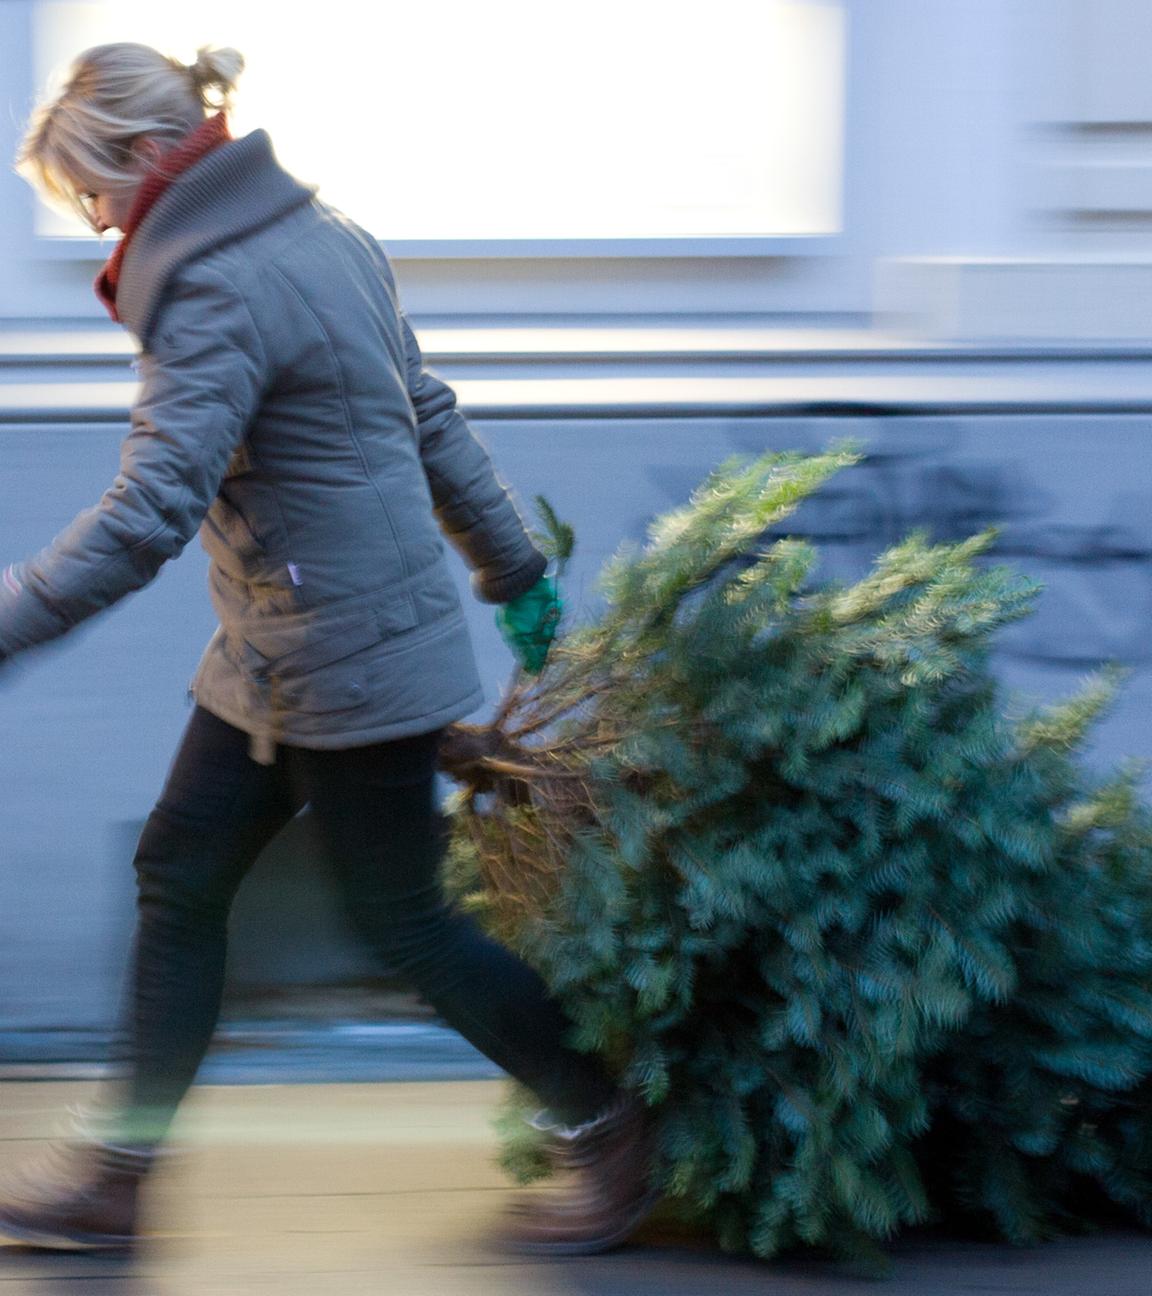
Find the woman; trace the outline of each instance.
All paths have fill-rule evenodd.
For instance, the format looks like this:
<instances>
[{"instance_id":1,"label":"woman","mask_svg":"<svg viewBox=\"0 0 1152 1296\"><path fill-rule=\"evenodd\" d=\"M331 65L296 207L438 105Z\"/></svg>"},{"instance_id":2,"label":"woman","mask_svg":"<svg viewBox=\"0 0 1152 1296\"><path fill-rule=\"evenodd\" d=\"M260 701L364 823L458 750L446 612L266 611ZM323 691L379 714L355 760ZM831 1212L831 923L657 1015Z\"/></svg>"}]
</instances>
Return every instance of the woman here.
<instances>
[{"instance_id":1,"label":"woman","mask_svg":"<svg viewBox=\"0 0 1152 1296\"><path fill-rule=\"evenodd\" d=\"M388 964L404 971L449 1024L541 1098L555 1158L576 1177L571 1191L520 1204L507 1225L511 1241L532 1252L599 1251L624 1239L648 1208L649 1132L641 1104L616 1088L597 1060L566 1045L567 1021L537 975L445 903L438 883L443 836L432 787L440 732L483 700L461 607L445 559L442 531L470 564L475 595L503 607L502 625L530 668L539 668L557 606L545 564L446 385L428 373L398 302L392 271L377 242L278 166L264 131L233 140L224 115L243 61L234 50L203 50L189 67L144 46L119 42L81 54L61 95L36 114L19 163L47 196L73 204L99 232L118 227L124 236L96 283L98 295L141 344L140 387L115 484L37 556L7 568L0 583L0 660L51 639L145 584L198 532L211 558L209 585L220 623L192 681L196 707L135 857L139 908L123 1031L125 1074L94 1135L72 1148L80 1163L59 1180L33 1178L0 1206L0 1235L56 1246L127 1247L137 1235L137 1195L207 1048L219 1013L229 907L240 880L263 847L306 803L330 851L352 921Z\"/></svg>"}]
</instances>

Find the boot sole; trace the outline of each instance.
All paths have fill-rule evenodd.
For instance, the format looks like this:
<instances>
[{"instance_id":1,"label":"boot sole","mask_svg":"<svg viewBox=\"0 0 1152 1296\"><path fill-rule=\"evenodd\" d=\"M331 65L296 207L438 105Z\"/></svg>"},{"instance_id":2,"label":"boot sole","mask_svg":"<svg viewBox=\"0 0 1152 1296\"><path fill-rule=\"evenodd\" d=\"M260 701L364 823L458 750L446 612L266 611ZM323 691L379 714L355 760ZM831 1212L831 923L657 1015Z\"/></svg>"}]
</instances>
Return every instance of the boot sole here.
<instances>
[{"instance_id":1,"label":"boot sole","mask_svg":"<svg viewBox=\"0 0 1152 1296\"><path fill-rule=\"evenodd\" d=\"M608 1252L624 1244L658 1205L663 1196L661 1192L654 1191L648 1195L632 1213L627 1223L611 1233L592 1239L547 1242L543 1241L522 1241L514 1236L507 1240L511 1249L520 1254L543 1256L585 1256Z\"/></svg>"},{"instance_id":2,"label":"boot sole","mask_svg":"<svg viewBox=\"0 0 1152 1296\"><path fill-rule=\"evenodd\" d=\"M58 1233L46 1233L11 1223L0 1214L0 1236L34 1247L45 1250L123 1252L133 1250L139 1240L134 1236L125 1237L113 1235L83 1234L62 1231Z\"/></svg>"}]
</instances>

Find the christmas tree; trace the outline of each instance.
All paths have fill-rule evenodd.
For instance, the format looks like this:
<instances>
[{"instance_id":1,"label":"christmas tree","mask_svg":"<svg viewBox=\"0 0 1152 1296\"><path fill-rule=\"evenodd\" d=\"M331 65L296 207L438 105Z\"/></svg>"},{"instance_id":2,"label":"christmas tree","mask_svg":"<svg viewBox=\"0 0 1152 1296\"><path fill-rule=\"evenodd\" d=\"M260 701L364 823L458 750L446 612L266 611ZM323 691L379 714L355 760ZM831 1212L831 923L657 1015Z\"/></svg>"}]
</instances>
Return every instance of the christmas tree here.
<instances>
[{"instance_id":1,"label":"christmas tree","mask_svg":"<svg viewBox=\"0 0 1152 1296\"><path fill-rule=\"evenodd\" d=\"M656 520L644 548L624 548L603 571L604 612L560 639L541 678L516 678L490 727L456 727L445 744L444 764L463 784L454 798L450 878L458 899L539 969L575 1019L578 1046L599 1051L659 1115L661 1183L681 1215L712 1227L722 1246L769 1258L797 1245L819 1247L870 1273L885 1267L880 1243L906 1224L965 1220L1022 1243L1080 1225L1101 1205L1152 1219L1152 1138L1144 1100L1152 1086L1152 822L1137 793L1137 771L1093 782L1075 756L1116 683L1104 676L1062 707L1013 716L987 661L996 629L1029 613L1037 587L987 558L994 534L938 545L917 534L882 555L854 586L815 583L813 547L781 535L781 523L823 482L858 459L849 447L814 456L779 454L721 465L683 508ZM525 1180L543 1170L529 1129L514 1116L505 1121L507 1166ZM546 511L553 546L563 555L572 536Z\"/></svg>"}]
</instances>

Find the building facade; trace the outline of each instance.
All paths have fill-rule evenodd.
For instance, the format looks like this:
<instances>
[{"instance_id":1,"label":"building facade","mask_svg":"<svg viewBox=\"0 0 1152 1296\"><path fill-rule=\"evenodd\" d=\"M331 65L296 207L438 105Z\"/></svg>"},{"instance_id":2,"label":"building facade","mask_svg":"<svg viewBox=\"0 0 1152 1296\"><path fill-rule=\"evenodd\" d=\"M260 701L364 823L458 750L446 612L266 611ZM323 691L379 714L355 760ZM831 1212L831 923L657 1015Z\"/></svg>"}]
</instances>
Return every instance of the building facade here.
<instances>
[{"instance_id":1,"label":"building facade","mask_svg":"<svg viewBox=\"0 0 1152 1296\"><path fill-rule=\"evenodd\" d=\"M1046 583L1036 616L1005 634L997 663L1007 685L1035 698L1059 697L1105 660L1133 670L1118 709L1102 724L1095 760L1152 756L1152 318L1145 289L1152 269L1152 11L1139 0L798 0L834 11L842 25L842 136L833 164L841 211L837 229L711 237L390 238L381 233L431 365L452 381L504 477L524 501L541 492L577 526L579 547L567 594L575 615L596 607L595 571L623 539L639 539L652 516L682 501L708 468L733 451L817 447L842 434L863 440L870 458L796 520L827 552L829 572L857 572L877 550L917 525L952 538L994 523L1003 529L999 552ZM0 1036L34 1038L62 1028L100 1033L112 1013L132 908L131 841L158 790L185 718L185 685L212 627L201 553L193 546L142 594L0 678L6 832L0 850ZM0 170L0 414L0 565L34 552L110 483L132 389L130 345L103 317L90 283L107 246L45 234L24 181ZM254 897L240 915L234 978L312 981L364 974L363 960L333 939L311 951L260 940L254 913L275 903L275 883L253 879ZM11 157L36 92L46 0L0 0L0 151ZM486 607L472 605L472 632L492 702L511 667ZM354 140L388 147L376 129Z\"/></svg>"}]
</instances>

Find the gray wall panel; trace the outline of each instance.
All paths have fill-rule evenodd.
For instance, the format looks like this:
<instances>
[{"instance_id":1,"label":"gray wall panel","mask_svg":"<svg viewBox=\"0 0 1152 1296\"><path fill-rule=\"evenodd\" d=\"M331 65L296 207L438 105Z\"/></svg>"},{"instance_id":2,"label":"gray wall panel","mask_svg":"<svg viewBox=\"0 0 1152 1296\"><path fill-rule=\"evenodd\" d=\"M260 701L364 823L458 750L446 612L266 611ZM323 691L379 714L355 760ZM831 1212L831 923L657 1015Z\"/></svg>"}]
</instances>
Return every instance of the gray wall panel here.
<instances>
[{"instance_id":1,"label":"gray wall panel","mask_svg":"<svg viewBox=\"0 0 1152 1296\"><path fill-rule=\"evenodd\" d=\"M578 549L565 596L575 616L597 606L595 574L622 539L640 540L652 516L682 501L710 467L730 453L772 448L816 449L836 435L852 434L869 442L868 464L843 475L797 517L794 527L827 548L827 574L857 575L877 549L917 525L954 537L994 522L1003 525L1005 556L1048 582L1037 618L1006 633L998 663L1006 682L1038 698L1065 695L1102 655L1124 660L1137 670L1119 707L1101 728L1093 759L1105 765L1129 755L1152 757L1152 662L1152 455L1147 418L1063 418L1024 416L997 419L783 420L505 422L481 427L501 473L525 503L542 491L578 529ZM187 714L185 686L214 623L204 586L206 559L195 542L152 586L62 642L28 657L0 677L0 780L5 824L0 855L0 1028L101 1028L112 1014L131 914L130 838L157 794ZM116 471L115 431L49 428L0 430L7 471L0 476L0 564L26 557L100 493ZM238 912L237 935L249 943L233 968L237 981L330 979L366 970L365 959L343 945L339 921L326 912L314 945L299 940L299 914L322 900L322 887L288 866L264 861ZM489 702L496 700L511 665L487 608L465 597Z\"/></svg>"}]
</instances>

